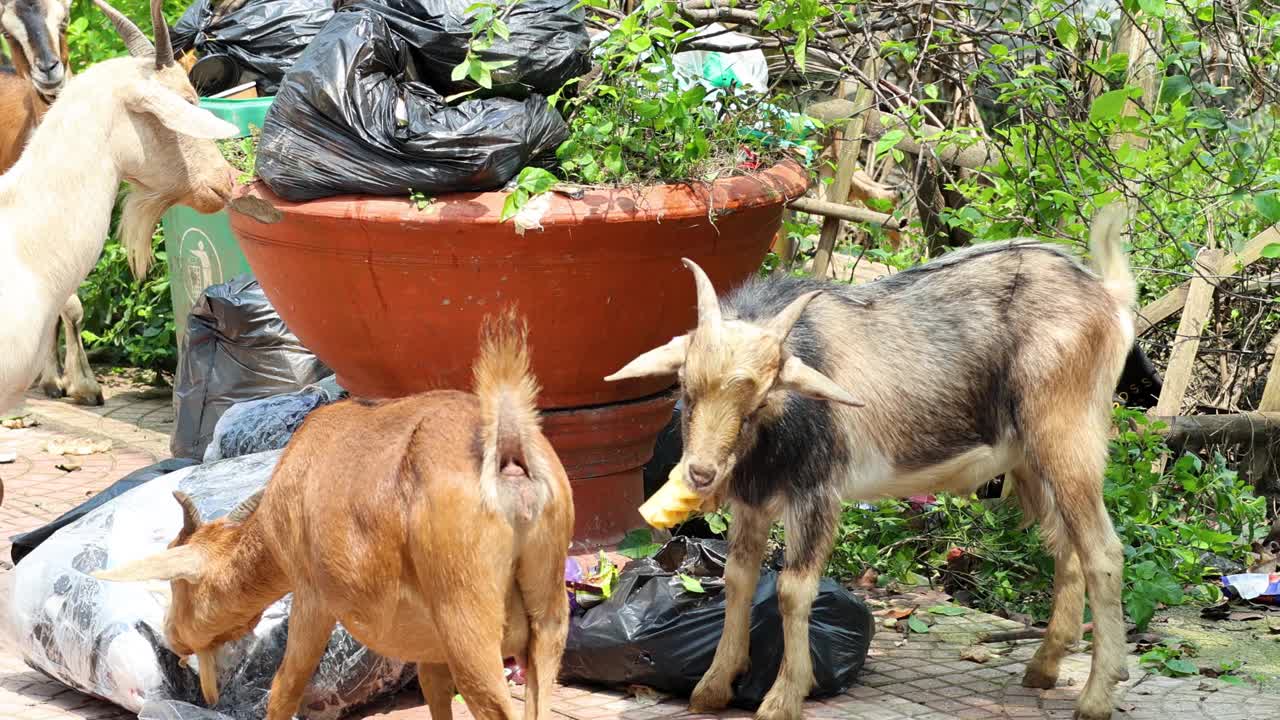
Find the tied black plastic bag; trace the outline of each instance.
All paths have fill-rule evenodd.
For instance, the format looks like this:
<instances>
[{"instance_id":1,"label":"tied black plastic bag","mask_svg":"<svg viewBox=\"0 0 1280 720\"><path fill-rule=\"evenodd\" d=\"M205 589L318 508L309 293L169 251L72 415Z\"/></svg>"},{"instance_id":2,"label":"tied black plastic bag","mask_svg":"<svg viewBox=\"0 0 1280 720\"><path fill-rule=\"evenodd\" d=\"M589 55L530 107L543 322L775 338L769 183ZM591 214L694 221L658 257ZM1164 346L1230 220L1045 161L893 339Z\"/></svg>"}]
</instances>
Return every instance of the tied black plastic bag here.
<instances>
[{"instance_id":1,"label":"tied black plastic bag","mask_svg":"<svg viewBox=\"0 0 1280 720\"><path fill-rule=\"evenodd\" d=\"M199 55L226 54L241 67L259 75L257 86L260 96L274 95L282 78L320 30L334 14L333 0L232 0L216 3L211 0L196 0L176 23L171 34L172 44L178 52L193 48Z\"/></svg>"},{"instance_id":2,"label":"tied black plastic bag","mask_svg":"<svg viewBox=\"0 0 1280 720\"><path fill-rule=\"evenodd\" d=\"M305 419L316 408L340 399L344 393L332 376L299 391L233 404L218 420L211 440L204 454L204 463L270 450L283 448Z\"/></svg>"},{"instance_id":3,"label":"tied black plastic bag","mask_svg":"<svg viewBox=\"0 0 1280 720\"><path fill-rule=\"evenodd\" d=\"M546 157L567 138L567 124L543 97L534 94L523 100L492 98L467 100L456 106L446 105L441 95L418 77L410 61L408 43L391 31L383 17L369 8L341 11L328 23L286 77L266 117L257 155L256 172L278 196L294 202L344 194L406 195L410 189L429 194L498 189L534 160Z\"/></svg>"},{"instance_id":4,"label":"tied black plastic bag","mask_svg":"<svg viewBox=\"0 0 1280 720\"><path fill-rule=\"evenodd\" d=\"M175 383L175 427L171 440L171 451L175 457L202 459L220 416L235 403L299 390L332 373L299 342L275 311L256 280L251 275L241 275L227 282L207 288L193 306Z\"/></svg>"},{"instance_id":5,"label":"tied black plastic bag","mask_svg":"<svg viewBox=\"0 0 1280 720\"><path fill-rule=\"evenodd\" d=\"M572 619L561 671L561 680L620 686L636 684L679 695L689 695L710 665L724 626L723 573L727 550L725 541L675 537L651 559L632 561L622 572L610 598ZM874 629L872 614L862 601L831 579L822 578L810 622L810 649L815 679L813 698L840 694L851 685L865 661ZM750 709L757 708L776 679L781 662L782 627L778 607L776 562L763 570L752 604L750 667L735 683L734 704ZM699 579L703 594L686 590L680 574Z\"/></svg>"},{"instance_id":6,"label":"tied black plastic bag","mask_svg":"<svg viewBox=\"0 0 1280 720\"><path fill-rule=\"evenodd\" d=\"M555 92L568 80L584 74L590 69L590 41L580 0L522 0L517 3L500 3L502 20L510 32L508 37L495 36L493 44L476 53L481 61L502 65L492 71L494 88L501 95L523 95L530 92L548 95ZM438 91L447 95L477 87L471 79L452 80L453 69L465 59L472 32L472 19L467 12L474 0L353 0L343 5L380 14L394 33L407 42L416 76Z\"/></svg>"},{"instance_id":7,"label":"tied black plastic bag","mask_svg":"<svg viewBox=\"0 0 1280 720\"><path fill-rule=\"evenodd\" d=\"M135 713L187 708L194 712L166 717L247 720L264 718L271 680L283 659L291 601L290 595L268 607L250 633L218 651L220 700L211 710L202 709L197 662L185 669L165 644L163 629L169 583L102 582L90 576L94 571L127 563L163 550L183 526L182 513L172 494L177 489L191 496L206 521L224 516L267 483L283 451L276 450L185 468L153 480L98 507L39 546L13 572L13 588L6 621L26 663L76 690L107 699ZM338 625L303 697L301 716L313 720L334 720L352 709L399 691L414 677L413 665L372 654Z\"/></svg>"},{"instance_id":8,"label":"tied black plastic bag","mask_svg":"<svg viewBox=\"0 0 1280 720\"><path fill-rule=\"evenodd\" d=\"M78 520L110 500L146 482L189 466L197 464L194 460L179 458L171 458L133 472L117 481L82 504L68 511L49 523L34 530L12 537L11 556L15 565L58 530Z\"/></svg>"}]
</instances>

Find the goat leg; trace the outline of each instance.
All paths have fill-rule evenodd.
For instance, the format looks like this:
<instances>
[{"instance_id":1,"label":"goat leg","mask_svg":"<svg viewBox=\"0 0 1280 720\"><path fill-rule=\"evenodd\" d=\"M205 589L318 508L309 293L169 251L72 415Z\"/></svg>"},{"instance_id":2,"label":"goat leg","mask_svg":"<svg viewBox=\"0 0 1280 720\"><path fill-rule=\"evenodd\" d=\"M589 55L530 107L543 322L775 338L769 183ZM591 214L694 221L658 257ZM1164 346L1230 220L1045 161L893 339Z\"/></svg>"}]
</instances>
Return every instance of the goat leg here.
<instances>
[{"instance_id":1,"label":"goat leg","mask_svg":"<svg viewBox=\"0 0 1280 720\"><path fill-rule=\"evenodd\" d=\"M691 708L696 712L715 712L727 706L733 695L732 682L747 669L749 651L750 607L757 585L770 523L769 518L762 512L743 503L741 508L735 507L734 521L730 528L730 547L724 576L726 604L724 628L711 666L698 683L691 697Z\"/></svg>"},{"instance_id":2,"label":"goat leg","mask_svg":"<svg viewBox=\"0 0 1280 720\"><path fill-rule=\"evenodd\" d=\"M812 604L816 597L820 576L832 548L839 508L838 499L816 493L791 498L785 511L784 522L788 542L785 568L778 578L778 599L783 628L783 661L777 678L755 715L756 720L800 720L803 716L803 703L812 688L813 678L809 625Z\"/></svg>"},{"instance_id":3,"label":"goat leg","mask_svg":"<svg viewBox=\"0 0 1280 720\"><path fill-rule=\"evenodd\" d=\"M103 393L89 364L82 340L83 306L77 295L73 293L64 306L61 317L64 334L65 351L64 374L62 384L67 396L78 404L100 406L104 404Z\"/></svg>"},{"instance_id":4,"label":"goat leg","mask_svg":"<svg viewBox=\"0 0 1280 720\"><path fill-rule=\"evenodd\" d=\"M269 698L266 720L291 720L298 709L305 689L313 676L327 646L337 620L325 611L323 603L295 593L289 625L284 659L273 680Z\"/></svg>"},{"instance_id":5,"label":"goat leg","mask_svg":"<svg viewBox=\"0 0 1280 720\"><path fill-rule=\"evenodd\" d=\"M452 699L454 692L452 677L447 664L437 664L419 663L418 670L418 676L424 699L428 706L432 720L452 720Z\"/></svg>"},{"instance_id":6,"label":"goat leg","mask_svg":"<svg viewBox=\"0 0 1280 720\"><path fill-rule=\"evenodd\" d=\"M58 322L66 322L60 315L59 321L55 321L48 338L45 350L45 361L39 377L37 381L37 385L43 394L50 398L56 399L64 397L65 389L63 375L59 357L58 336Z\"/></svg>"}]
</instances>

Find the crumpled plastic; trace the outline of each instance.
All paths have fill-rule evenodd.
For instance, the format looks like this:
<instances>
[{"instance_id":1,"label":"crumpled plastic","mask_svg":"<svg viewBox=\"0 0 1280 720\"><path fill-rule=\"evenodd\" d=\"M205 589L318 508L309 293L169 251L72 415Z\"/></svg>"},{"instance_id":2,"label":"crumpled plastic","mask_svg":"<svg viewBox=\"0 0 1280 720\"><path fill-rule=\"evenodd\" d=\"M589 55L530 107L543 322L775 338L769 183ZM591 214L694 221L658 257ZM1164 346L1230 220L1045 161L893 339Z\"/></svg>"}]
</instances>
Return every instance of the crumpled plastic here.
<instances>
[{"instance_id":1,"label":"crumpled plastic","mask_svg":"<svg viewBox=\"0 0 1280 720\"><path fill-rule=\"evenodd\" d=\"M237 403L226 410L215 426L212 438L204 454L205 463L284 447L308 415L317 408L340 399L344 393L332 376L296 392Z\"/></svg>"},{"instance_id":2,"label":"crumpled plastic","mask_svg":"<svg viewBox=\"0 0 1280 720\"><path fill-rule=\"evenodd\" d=\"M466 100L455 106L446 104L443 94L426 81L415 54L425 52L395 32L386 17L392 9L362 5L337 13L286 76L265 120L257 154L256 172L276 195L294 202L345 194L406 195L411 190L427 194L497 190L529 164L545 164L554 160L553 152L568 136L567 124L542 95L530 95L522 99L491 97Z\"/></svg>"},{"instance_id":3,"label":"crumpled plastic","mask_svg":"<svg viewBox=\"0 0 1280 720\"><path fill-rule=\"evenodd\" d=\"M725 605L723 573L728 550L726 541L675 537L652 558L628 562L608 599L572 618L560 676L563 682L586 682L619 687L643 685L665 693L688 695L709 668L723 630ZM810 619L810 645L815 681L812 697L824 697L841 693L849 687L864 664L874 630L874 619L863 601L829 578L821 579ZM776 679L781 662L782 629L777 596L777 557L763 569L751 607L750 668L734 682L734 705L752 709L758 706ZM681 574L699 581L703 593L686 590Z\"/></svg>"},{"instance_id":4,"label":"crumpled plastic","mask_svg":"<svg viewBox=\"0 0 1280 720\"><path fill-rule=\"evenodd\" d=\"M220 700L213 716L203 709L197 673L179 666L179 658L166 648L163 630L169 583L111 583L91 578L90 573L162 551L182 526L181 510L171 493L178 488L191 495L206 521L226 514L267 483L282 452L274 450L182 469L155 479L104 504L41 544L15 568L7 624L24 659L30 666L79 691L107 699L131 711L184 720L256 720L264 716L270 681L283 658L290 596L271 606L250 635L223 647L219 654ZM348 710L399 691L413 678L413 665L381 657L362 647L339 625L303 699L303 716L312 720L334 720Z\"/></svg>"},{"instance_id":5,"label":"crumpled plastic","mask_svg":"<svg viewBox=\"0 0 1280 720\"><path fill-rule=\"evenodd\" d=\"M256 83L259 94L264 96L274 95L284 75L334 13L333 0L246 0L238 7L226 12L217 12L213 0L195 0L171 29L171 41L177 51L194 48L199 55L226 54L242 67L260 76ZM234 4L223 1L218 6Z\"/></svg>"},{"instance_id":6,"label":"crumpled plastic","mask_svg":"<svg viewBox=\"0 0 1280 720\"><path fill-rule=\"evenodd\" d=\"M66 512L54 520L36 529L12 537L11 557L14 563L18 563L58 530L77 521L98 507L130 490L154 479L196 464L196 461L182 458L170 458L130 473L82 504Z\"/></svg>"},{"instance_id":7,"label":"crumpled plastic","mask_svg":"<svg viewBox=\"0 0 1280 720\"><path fill-rule=\"evenodd\" d=\"M1221 579L1225 594L1229 597L1259 603L1280 605L1280 573L1240 573L1242 574L1225 575Z\"/></svg>"},{"instance_id":8,"label":"crumpled plastic","mask_svg":"<svg viewBox=\"0 0 1280 720\"><path fill-rule=\"evenodd\" d=\"M245 274L204 290L191 310L174 386L175 427L171 437L171 452L176 457L202 459L221 415L235 403L296 391L332 374L288 329L252 275Z\"/></svg>"}]
</instances>

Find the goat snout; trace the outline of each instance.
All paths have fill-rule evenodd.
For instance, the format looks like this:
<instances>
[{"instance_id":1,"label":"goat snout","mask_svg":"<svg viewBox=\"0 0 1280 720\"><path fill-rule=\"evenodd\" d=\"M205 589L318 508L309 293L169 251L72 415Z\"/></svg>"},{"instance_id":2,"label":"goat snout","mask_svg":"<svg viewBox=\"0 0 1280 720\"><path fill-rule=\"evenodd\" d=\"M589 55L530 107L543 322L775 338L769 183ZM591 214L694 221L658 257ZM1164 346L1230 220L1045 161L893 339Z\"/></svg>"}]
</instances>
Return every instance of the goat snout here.
<instances>
[{"instance_id":1,"label":"goat snout","mask_svg":"<svg viewBox=\"0 0 1280 720\"><path fill-rule=\"evenodd\" d=\"M687 478L694 489L699 491L709 489L714 483L716 476L716 472L714 468L708 465L694 462L690 462L687 467Z\"/></svg>"}]
</instances>

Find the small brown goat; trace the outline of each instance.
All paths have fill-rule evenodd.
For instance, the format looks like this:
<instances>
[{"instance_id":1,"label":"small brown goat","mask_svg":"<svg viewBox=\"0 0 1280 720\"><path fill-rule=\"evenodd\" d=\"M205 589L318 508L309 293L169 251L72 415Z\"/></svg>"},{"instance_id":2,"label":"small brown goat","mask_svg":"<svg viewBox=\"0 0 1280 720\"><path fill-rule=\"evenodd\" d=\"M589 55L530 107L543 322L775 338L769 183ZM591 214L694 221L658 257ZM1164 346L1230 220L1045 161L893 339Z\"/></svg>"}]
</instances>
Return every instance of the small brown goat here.
<instances>
[{"instance_id":1,"label":"small brown goat","mask_svg":"<svg viewBox=\"0 0 1280 720\"><path fill-rule=\"evenodd\" d=\"M291 440L268 487L224 519L203 523L188 497L176 495L184 510L184 527L165 553L96 575L106 580L172 580L172 602L166 621L166 637L176 654L198 656L202 688L209 704L217 702L215 651L251 629L265 608L291 591L293 600L286 654L270 691L267 720L291 719L337 622L376 653L419 663L419 677L433 718L451 718L452 681L477 718L515 717L503 670L503 657L528 658L525 718L545 718L568 628L568 603L562 575L574 525L571 491L561 463L540 429L523 327L511 314L487 323L474 371L474 393L436 391L389 401L348 400L314 411Z\"/></svg>"},{"instance_id":2,"label":"small brown goat","mask_svg":"<svg viewBox=\"0 0 1280 720\"><path fill-rule=\"evenodd\" d=\"M691 262L698 295L698 325L693 331L637 358L609 379L678 375L685 400L682 468L691 488L711 504L728 499L734 510L727 567L725 627L713 663L691 696L695 710L724 708L749 657L750 607L771 522L781 515L786 527L787 561L778 583L785 651L778 677L757 713L757 719L799 719L813 680L809 640L809 615L819 579L833 545L842 500L864 500L945 491L969 494L1002 472L1012 483L1028 522L1037 520L1057 564L1052 615L1046 639L1026 668L1024 686L1053 688L1065 650L1079 638L1086 587L1096 628L1091 672L1077 705L1077 718L1100 720L1111 717L1113 685L1127 676L1122 606L1123 551L1102 500L1111 397L1134 337L1134 285L1121 244L1123 210L1114 207L1096 217L1091 237L1096 273L1088 270L1058 247L1022 240L974 246L867 285L849 287L778 275L749 282L718 301L707 276Z\"/></svg>"}]
</instances>

